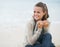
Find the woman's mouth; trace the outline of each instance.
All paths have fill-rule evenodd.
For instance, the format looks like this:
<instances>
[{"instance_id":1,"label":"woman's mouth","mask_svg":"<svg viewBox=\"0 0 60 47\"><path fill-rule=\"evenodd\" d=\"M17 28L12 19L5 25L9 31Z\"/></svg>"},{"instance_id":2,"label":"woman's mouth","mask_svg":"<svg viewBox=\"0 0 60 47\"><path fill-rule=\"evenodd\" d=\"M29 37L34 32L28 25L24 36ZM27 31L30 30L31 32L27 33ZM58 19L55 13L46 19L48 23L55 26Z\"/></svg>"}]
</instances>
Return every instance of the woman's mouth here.
<instances>
[{"instance_id":1,"label":"woman's mouth","mask_svg":"<svg viewBox=\"0 0 60 47\"><path fill-rule=\"evenodd\" d=\"M38 20L38 16L34 16L34 19L37 20Z\"/></svg>"}]
</instances>

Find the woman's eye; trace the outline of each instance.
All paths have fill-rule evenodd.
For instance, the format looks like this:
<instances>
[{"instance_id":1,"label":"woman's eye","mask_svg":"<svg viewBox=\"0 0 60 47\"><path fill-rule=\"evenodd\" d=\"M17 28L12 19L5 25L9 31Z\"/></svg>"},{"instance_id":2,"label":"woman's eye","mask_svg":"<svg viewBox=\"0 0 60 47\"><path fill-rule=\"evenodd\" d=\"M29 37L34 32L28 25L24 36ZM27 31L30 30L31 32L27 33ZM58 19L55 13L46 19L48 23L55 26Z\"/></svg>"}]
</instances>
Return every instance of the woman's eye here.
<instances>
[{"instance_id":1,"label":"woman's eye","mask_svg":"<svg viewBox=\"0 0 60 47\"><path fill-rule=\"evenodd\" d=\"M36 12L35 10L34 13Z\"/></svg>"},{"instance_id":2,"label":"woman's eye","mask_svg":"<svg viewBox=\"0 0 60 47\"><path fill-rule=\"evenodd\" d=\"M39 13L41 12L36 12Z\"/></svg>"},{"instance_id":3,"label":"woman's eye","mask_svg":"<svg viewBox=\"0 0 60 47\"><path fill-rule=\"evenodd\" d=\"M41 13L39 12L33 11L35 12L33 13Z\"/></svg>"}]
</instances>

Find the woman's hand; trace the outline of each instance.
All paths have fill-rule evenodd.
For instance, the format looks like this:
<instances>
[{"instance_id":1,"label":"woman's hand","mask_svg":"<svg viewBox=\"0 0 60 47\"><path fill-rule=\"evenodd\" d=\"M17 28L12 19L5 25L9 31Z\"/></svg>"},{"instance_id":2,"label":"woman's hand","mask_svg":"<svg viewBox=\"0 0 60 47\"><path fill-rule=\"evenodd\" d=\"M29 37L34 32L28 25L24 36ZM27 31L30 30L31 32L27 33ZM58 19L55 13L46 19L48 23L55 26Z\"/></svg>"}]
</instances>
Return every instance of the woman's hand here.
<instances>
[{"instance_id":1,"label":"woman's hand","mask_svg":"<svg viewBox=\"0 0 60 47\"><path fill-rule=\"evenodd\" d=\"M37 21L38 30L39 28L40 30L43 26L43 21Z\"/></svg>"},{"instance_id":2,"label":"woman's hand","mask_svg":"<svg viewBox=\"0 0 60 47\"><path fill-rule=\"evenodd\" d=\"M43 21L43 25L46 29L48 27L50 23L46 20Z\"/></svg>"},{"instance_id":3,"label":"woman's hand","mask_svg":"<svg viewBox=\"0 0 60 47\"><path fill-rule=\"evenodd\" d=\"M50 24L49 21L45 20L43 21L37 21L38 30L39 29L43 27L47 28L49 25Z\"/></svg>"}]
</instances>

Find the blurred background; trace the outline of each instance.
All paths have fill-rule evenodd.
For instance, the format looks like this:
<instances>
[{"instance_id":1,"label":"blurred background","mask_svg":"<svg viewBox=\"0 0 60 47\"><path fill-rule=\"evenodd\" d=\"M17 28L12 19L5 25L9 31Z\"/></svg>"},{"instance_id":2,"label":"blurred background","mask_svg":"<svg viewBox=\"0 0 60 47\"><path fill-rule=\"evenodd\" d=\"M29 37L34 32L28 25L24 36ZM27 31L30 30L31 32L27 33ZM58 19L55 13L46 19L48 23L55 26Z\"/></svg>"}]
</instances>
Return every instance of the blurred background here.
<instances>
[{"instance_id":1,"label":"blurred background","mask_svg":"<svg viewBox=\"0 0 60 47\"><path fill-rule=\"evenodd\" d=\"M50 26L49 31L52 35L52 40L54 44L59 46L60 44L60 0L0 0L0 47L24 47L26 32L25 30L26 26L26 25L29 19L30 20L32 18L34 5L38 2L43 2L47 4L49 12L50 17L49 20L51 22Z\"/></svg>"}]
</instances>

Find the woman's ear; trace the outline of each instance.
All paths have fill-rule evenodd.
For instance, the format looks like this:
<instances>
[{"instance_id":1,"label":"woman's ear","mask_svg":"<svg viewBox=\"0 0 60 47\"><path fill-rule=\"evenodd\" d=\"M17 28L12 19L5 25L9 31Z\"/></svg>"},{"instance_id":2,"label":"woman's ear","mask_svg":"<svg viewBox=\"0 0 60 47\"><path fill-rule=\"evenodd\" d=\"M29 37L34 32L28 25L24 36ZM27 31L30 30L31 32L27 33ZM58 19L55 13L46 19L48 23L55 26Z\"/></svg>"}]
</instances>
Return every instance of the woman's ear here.
<instances>
[{"instance_id":1,"label":"woman's ear","mask_svg":"<svg viewBox=\"0 0 60 47\"><path fill-rule=\"evenodd\" d=\"M47 17L47 12L45 10L44 15L46 19Z\"/></svg>"},{"instance_id":2,"label":"woman's ear","mask_svg":"<svg viewBox=\"0 0 60 47\"><path fill-rule=\"evenodd\" d=\"M45 12L47 11L43 12L45 16L47 13Z\"/></svg>"},{"instance_id":3,"label":"woman's ear","mask_svg":"<svg viewBox=\"0 0 60 47\"><path fill-rule=\"evenodd\" d=\"M45 11L44 14L42 18L42 20L46 20L47 19L47 15Z\"/></svg>"}]
</instances>

